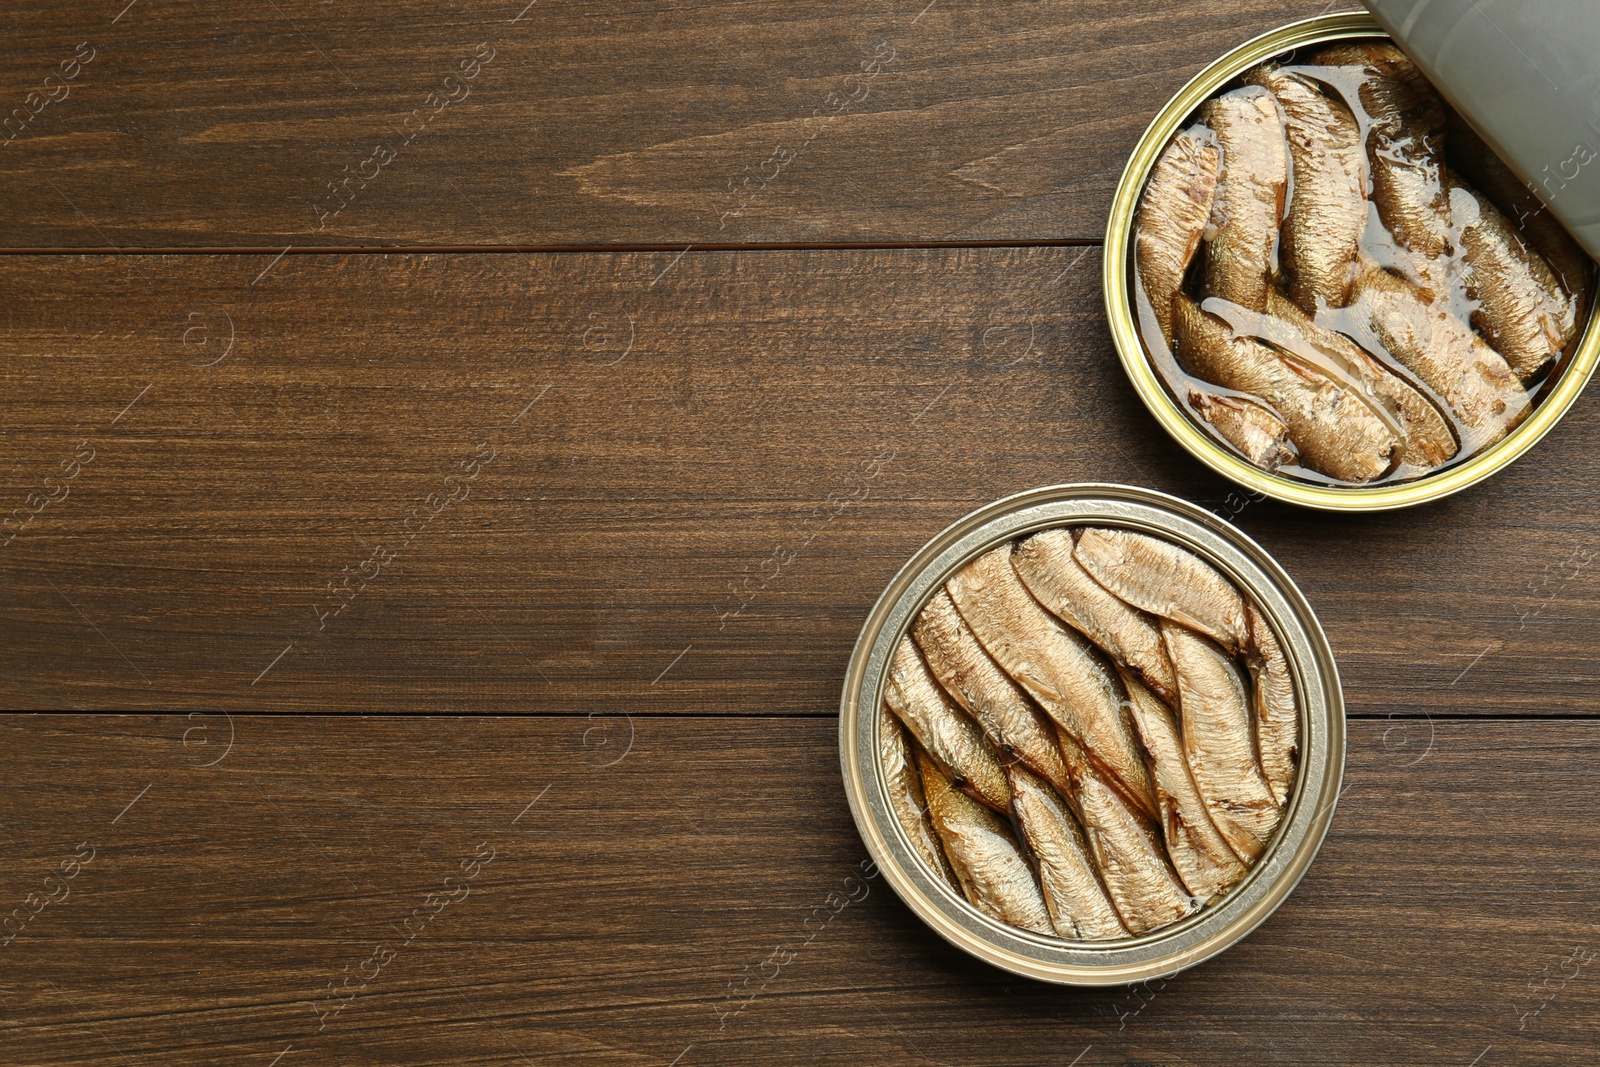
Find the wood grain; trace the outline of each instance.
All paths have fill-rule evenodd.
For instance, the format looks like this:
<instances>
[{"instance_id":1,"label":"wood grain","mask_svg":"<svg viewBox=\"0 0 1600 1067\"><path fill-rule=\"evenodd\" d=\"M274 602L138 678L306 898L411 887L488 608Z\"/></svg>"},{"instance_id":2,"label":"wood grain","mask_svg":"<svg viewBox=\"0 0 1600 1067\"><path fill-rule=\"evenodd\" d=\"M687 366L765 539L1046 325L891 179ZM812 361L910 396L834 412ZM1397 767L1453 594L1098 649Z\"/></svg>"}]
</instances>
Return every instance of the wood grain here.
<instances>
[{"instance_id":1,"label":"wood grain","mask_svg":"<svg viewBox=\"0 0 1600 1067\"><path fill-rule=\"evenodd\" d=\"M8 195L0 248L550 245L1025 240L1099 237L1123 160L1156 111L1196 70L1252 36L1324 8L1318 0L1245 0L1134 5L1105 0L983 3L695 3L635 7L556 0L463 0L446 8L416 0L380 5L293 0L227 5L155 0L99 7L26 0L0 10L0 117L0 170ZM82 41L93 56L70 80L47 83ZM446 82L482 45L491 57L468 81Z\"/></svg>"},{"instance_id":2,"label":"wood grain","mask_svg":"<svg viewBox=\"0 0 1600 1067\"><path fill-rule=\"evenodd\" d=\"M1591 397L1513 469L1453 500L1392 515L1339 518L1243 499L1162 436L1116 367L1100 302L1098 241L1122 162L1154 113L1193 72L1252 35L1322 10L1319 0L1075 2L592 5L563 0L70 4L23 0L0 11L0 174L8 195L0 268L0 708L147 713L0 716L0 1062L45 1065L716 1064L1573 1065L1600 1048L1597 786L1600 452ZM940 942L878 880L818 929L866 857L841 793L833 708L860 621L906 557L951 520L1009 492L1070 481L1129 481L1196 500L1245 528L1294 574L1330 633L1352 713L1346 790L1323 854L1279 913L1226 955L1162 984L1084 992L1008 978ZM814 248L934 243L1044 247Z\"/></svg>"},{"instance_id":3,"label":"wood grain","mask_svg":"<svg viewBox=\"0 0 1600 1067\"><path fill-rule=\"evenodd\" d=\"M804 925L865 858L838 783L835 724L819 719L634 718L609 718L610 748L585 717L360 719L356 717L55 717L0 720L0 762L6 781L28 783L0 794L8 863L0 876L6 907L19 906L84 841L94 858L2 951L5 1059L26 1064L266 1063L331 1064L603 1064L1028 1063L1233 1065L1326 1063L1463 1066L1492 1045L1479 1067L1581 1063L1600 1040L1600 978L1559 979L1576 945L1597 952L1596 722L1443 722L1417 756L1387 750L1384 723L1353 723L1346 789L1328 842L1300 888L1259 931L1214 961L1149 989L1066 990L1012 978L965 958L918 923L879 878L860 902ZM353 1000L325 1019L327 987L350 967ZM425 922L403 925L430 892L455 896ZM470 879L462 860L494 854ZM762 967L779 945L794 959Z\"/></svg>"},{"instance_id":4,"label":"wood grain","mask_svg":"<svg viewBox=\"0 0 1600 1067\"><path fill-rule=\"evenodd\" d=\"M1104 329L1093 248L650 254L18 257L0 260L0 292L10 316L0 362L6 429L0 440L0 514L41 509L0 552L0 696L11 707L129 710L427 711L829 714L860 623L887 580L922 542L967 511L1012 492L1055 482L1130 481L1195 499L1233 519L1277 556L1306 592L1331 636L1355 715L1593 714L1598 708L1600 590L1593 502L1600 485L1591 397L1511 471L1450 501L1389 516L1340 518L1242 500L1161 434L1120 373ZM64 488L62 464L87 447L94 459Z\"/></svg>"}]
</instances>

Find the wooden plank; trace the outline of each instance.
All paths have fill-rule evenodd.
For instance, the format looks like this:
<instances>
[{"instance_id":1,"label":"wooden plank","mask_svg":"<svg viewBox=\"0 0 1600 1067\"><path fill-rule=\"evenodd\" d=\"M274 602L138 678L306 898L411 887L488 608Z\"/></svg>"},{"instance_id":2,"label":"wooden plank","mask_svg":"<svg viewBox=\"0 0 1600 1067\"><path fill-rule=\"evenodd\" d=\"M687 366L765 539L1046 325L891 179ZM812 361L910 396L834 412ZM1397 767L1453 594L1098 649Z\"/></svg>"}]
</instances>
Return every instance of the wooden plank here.
<instances>
[{"instance_id":1,"label":"wooden plank","mask_svg":"<svg viewBox=\"0 0 1600 1067\"><path fill-rule=\"evenodd\" d=\"M1121 375L1104 330L1094 249L430 256L12 257L0 262L9 327L0 350L0 499L17 532L0 552L0 684L10 707L171 710L830 713L857 629L884 584L918 545L968 510L1014 491L1064 481L1131 481L1199 500L1234 519L1278 556L1306 590L1330 634L1357 714L1531 714L1600 711L1599 590L1593 498L1600 490L1592 396L1514 470L1449 502L1389 516L1339 518L1242 500L1162 436Z\"/></svg>"},{"instance_id":2,"label":"wooden plank","mask_svg":"<svg viewBox=\"0 0 1600 1067\"><path fill-rule=\"evenodd\" d=\"M62 717L0 719L0 764L11 787L0 798L8 861L0 879L7 907L20 906L69 855L94 856L2 951L6 1061L44 1065L141 1063L486 1064L573 1062L638 1065L867 1063L1294 1064L1538 1065L1584 1063L1600 1039L1600 988L1592 964L1600 908L1594 722L1448 721L1416 757L1386 750L1383 722L1353 722L1347 787L1328 842L1300 888L1264 927L1215 961L1150 988L1068 991L1007 977L952 950L913 918L880 880L846 884L864 856L838 785L835 724L815 719L479 718L219 717ZM341 1011L328 999L329 982L346 990Z\"/></svg>"},{"instance_id":3,"label":"wooden plank","mask_svg":"<svg viewBox=\"0 0 1600 1067\"><path fill-rule=\"evenodd\" d=\"M1322 9L1321 0L1244 0L1226 5L1008 0L986 4L697 3L609 8L563 0L464 0L445 9L417 0L375 6L302 0L222 7L158 0L102 5L23 0L0 11L0 68L10 72L0 102L0 166L9 198L0 247L210 247L795 243L1093 238L1102 234L1111 191L1132 144L1160 106L1200 67L1252 36Z\"/></svg>"}]
</instances>

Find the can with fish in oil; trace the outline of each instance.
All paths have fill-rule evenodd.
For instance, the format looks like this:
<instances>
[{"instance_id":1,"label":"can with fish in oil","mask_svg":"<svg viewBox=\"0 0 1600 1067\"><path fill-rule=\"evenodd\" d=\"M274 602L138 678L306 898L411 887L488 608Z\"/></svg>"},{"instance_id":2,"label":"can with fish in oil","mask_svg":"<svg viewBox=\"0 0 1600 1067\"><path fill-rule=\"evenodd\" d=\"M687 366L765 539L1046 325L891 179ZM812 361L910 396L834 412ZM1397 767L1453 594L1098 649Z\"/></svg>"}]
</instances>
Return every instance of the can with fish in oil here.
<instances>
[{"instance_id":1,"label":"can with fish in oil","mask_svg":"<svg viewBox=\"0 0 1600 1067\"><path fill-rule=\"evenodd\" d=\"M895 576L869 614L849 662L840 707L840 762L852 816L875 864L904 902L935 932L962 950L1008 972L1067 985L1114 986L1172 974L1219 954L1264 922L1298 884L1323 843L1339 797L1345 757L1344 704L1333 653L1311 607L1281 566L1237 528L1195 505L1152 490L1109 483L1033 489L980 508L933 537ZM1116 756L1119 745L1143 759L1149 774ZM1230 753L1226 746L1228 717L1244 733ZM1098 699L1104 703L1099 722L1086 721ZM1276 742L1266 727L1278 707Z\"/></svg>"},{"instance_id":2,"label":"can with fish in oil","mask_svg":"<svg viewBox=\"0 0 1600 1067\"><path fill-rule=\"evenodd\" d=\"M1180 445L1218 473L1259 494L1303 506L1336 511L1392 510L1446 497L1492 476L1534 446L1572 406L1600 361L1600 328L1594 323L1595 264L1516 174L1448 104L1462 94L1438 92L1370 15L1346 12L1295 22L1243 44L1198 73L1157 115L1132 153L1113 200L1104 247L1104 285L1111 332L1122 366L1146 407Z\"/></svg>"}]
</instances>

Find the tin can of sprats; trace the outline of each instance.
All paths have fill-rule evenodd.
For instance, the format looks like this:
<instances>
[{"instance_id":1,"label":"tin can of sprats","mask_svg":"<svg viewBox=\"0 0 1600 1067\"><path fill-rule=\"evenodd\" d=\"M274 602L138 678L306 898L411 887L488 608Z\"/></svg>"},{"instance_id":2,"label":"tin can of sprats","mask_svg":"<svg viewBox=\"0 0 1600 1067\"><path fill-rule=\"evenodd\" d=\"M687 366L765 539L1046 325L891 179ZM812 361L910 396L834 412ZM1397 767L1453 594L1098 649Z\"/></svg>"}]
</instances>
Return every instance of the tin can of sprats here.
<instances>
[{"instance_id":1,"label":"tin can of sprats","mask_svg":"<svg viewBox=\"0 0 1600 1067\"><path fill-rule=\"evenodd\" d=\"M840 753L845 788L860 835L887 882L925 923L953 945L1003 970L1046 981L1085 986L1124 984L1174 973L1212 957L1247 935L1283 903L1310 866L1327 832L1339 796L1345 756L1345 720L1341 686L1331 649L1312 609L1288 575L1260 546L1227 522L1193 504L1147 489L1111 484L1082 484L1040 488L1003 499L967 515L930 540L894 577L868 616L849 663L840 707ZM1239 882L1191 916L1144 934L1115 940L1077 941L1028 931L995 920L968 901L961 888L924 858L895 812L882 759L886 731L896 729L884 705L892 656L925 606L965 564L988 551L1045 530L1060 528L1120 528L1164 540L1192 553L1225 577L1270 625L1281 646L1297 699L1299 748L1294 779L1269 842Z\"/></svg>"},{"instance_id":2,"label":"tin can of sprats","mask_svg":"<svg viewBox=\"0 0 1600 1067\"><path fill-rule=\"evenodd\" d=\"M1337 511L1376 511L1405 507L1446 497L1486 479L1522 456L1548 433L1573 404L1600 362L1600 332L1593 319L1594 264L1579 250L1576 270L1585 293L1576 299L1578 326L1559 358L1525 382L1531 410L1504 436L1488 446L1467 448L1467 438L1456 429L1462 446L1453 458L1427 469L1396 469L1368 483L1342 482L1293 465L1268 469L1251 462L1201 418L1182 384L1171 379L1183 373L1169 351L1163 361L1153 350L1150 315L1135 268L1136 220L1139 202L1158 159L1175 134L1191 124L1206 101L1237 86L1243 73L1268 60L1292 66L1320 48L1336 43L1391 42L1376 20L1363 13L1325 15L1281 27L1241 45L1200 72L1160 111L1134 149L1115 194L1104 245L1104 286L1111 333L1123 368L1144 403L1165 431L1190 453L1223 476L1259 494L1302 506ZM1550 218L1527 220L1540 213L1539 202L1522 189L1513 193L1528 198L1526 207L1505 209L1518 225L1556 225ZM1446 417L1454 419L1449 405L1429 393ZM1461 125L1457 141L1464 142L1471 132Z\"/></svg>"}]
</instances>

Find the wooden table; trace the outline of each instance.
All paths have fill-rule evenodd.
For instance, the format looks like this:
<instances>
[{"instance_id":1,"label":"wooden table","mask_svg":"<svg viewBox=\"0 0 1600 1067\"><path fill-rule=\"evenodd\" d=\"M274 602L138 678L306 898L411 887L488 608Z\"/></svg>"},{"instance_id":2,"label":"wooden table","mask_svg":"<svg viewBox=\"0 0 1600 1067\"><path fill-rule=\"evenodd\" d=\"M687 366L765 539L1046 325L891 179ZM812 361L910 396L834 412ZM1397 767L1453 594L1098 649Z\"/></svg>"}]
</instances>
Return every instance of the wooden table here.
<instances>
[{"instance_id":1,"label":"wooden table","mask_svg":"<svg viewBox=\"0 0 1600 1067\"><path fill-rule=\"evenodd\" d=\"M268 0L250 4L16 2L0 13L4 82L0 495L16 517L0 552L0 700L26 713L0 717L0 889L25 922L0 951L0 1061L10 1064L1060 1064L1568 1065L1594 1062L1600 1043L1600 770L1597 402L1591 395L1528 457L1485 487L1401 514L1346 519L1243 500L1159 433L1115 365L1101 309L1098 240L1122 161L1155 110L1200 66L1253 34L1318 11L1318 0L669 4ZM1284 563L1318 609L1341 662L1351 719L1346 793L1322 856L1282 911L1225 956L1161 984L1083 992L1016 980L956 953L917 922L880 880L821 928L802 923L865 859L839 785L834 708L855 631L884 583L914 548L970 508L1036 484L1095 480L1149 484L1229 515Z\"/></svg>"}]
</instances>

